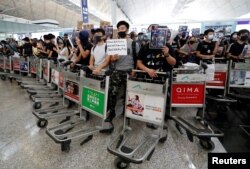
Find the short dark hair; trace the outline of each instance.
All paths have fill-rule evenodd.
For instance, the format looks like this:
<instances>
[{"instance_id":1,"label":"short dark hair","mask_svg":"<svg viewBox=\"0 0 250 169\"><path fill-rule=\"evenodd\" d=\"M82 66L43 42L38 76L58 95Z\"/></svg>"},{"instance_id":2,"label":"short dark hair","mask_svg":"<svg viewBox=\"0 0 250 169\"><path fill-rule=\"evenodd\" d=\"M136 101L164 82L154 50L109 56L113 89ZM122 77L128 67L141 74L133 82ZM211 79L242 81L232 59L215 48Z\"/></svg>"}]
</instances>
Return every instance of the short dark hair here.
<instances>
[{"instance_id":1,"label":"short dark hair","mask_svg":"<svg viewBox=\"0 0 250 169\"><path fill-rule=\"evenodd\" d=\"M68 34L66 33L63 35L68 37Z\"/></svg>"},{"instance_id":2,"label":"short dark hair","mask_svg":"<svg viewBox=\"0 0 250 169\"><path fill-rule=\"evenodd\" d=\"M204 33L204 35L208 35L210 32L214 32L214 30L212 29L207 29Z\"/></svg>"},{"instance_id":3,"label":"short dark hair","mask_svg":"<svg viewBox=\"0 0 250 169\"><path fill-rule=\"evenodd\" d=\"M93 34L97 31L95 29L91 29L91 33Z\"/></svg>"},{"instance_id":4,"label":"short dark hair","mask_svg":"<svg viewBox=\"0 0 250 169\"><path fill-rule=\"evenodd\" d=\"M133 30L130 34L130 38L132 39L136 37L136 34Z\"/></svg>"},{"instance_id":5,"label":"short dark hair","mask_svg":"<svg viewBox=\"0 0 250 169\"><path fill-rule=\"evenodd\" d=\"M95 30L95 33L100 32L104 35L105 35L105 31L103 29L99 28Z\"/></svg>"},{"instance_id":6,"label":"short dark hair","mask_svg":"<svg viewBox=\"0 0 250 169\"><path fill-rule=\"evenodd\" d=\"M129 24L125 21L119 21L117 24L117 30L121 25L125 25L128 30L129 28Z\"/></svg>"},{"instance_id":7,"label":"short dark hair","mask_svg":"<svg viewBox=\"0 0 250 169\"><path fill-rule=\"evenodd\" d=\"M240 36L242 34L248 33L249 35L249 30L245 29L240 29L242 30L238 31L237 35Z\"/></svg>"},{"instance_id":8,"label":"short dark hair","mask_svg":"<svg viewBox=\"0 0 250 169\"><path fill-rule=\"evenodd\" d=\"M49 39L48 35L45 35L43 36L44 40L49 40Z\"/></svg>"}]
</instances>

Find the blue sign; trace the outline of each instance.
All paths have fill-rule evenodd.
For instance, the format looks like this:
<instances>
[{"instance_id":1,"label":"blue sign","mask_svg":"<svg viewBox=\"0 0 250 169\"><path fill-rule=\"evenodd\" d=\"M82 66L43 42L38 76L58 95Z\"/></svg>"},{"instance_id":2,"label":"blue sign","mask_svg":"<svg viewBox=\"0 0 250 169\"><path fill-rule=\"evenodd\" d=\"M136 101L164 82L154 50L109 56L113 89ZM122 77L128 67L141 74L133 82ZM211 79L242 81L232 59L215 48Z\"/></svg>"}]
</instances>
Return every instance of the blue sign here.
<instances>
[{"instance_id":1,"label":"blue sign","mask_svg":"<svg viewBox=\"0 0 250 169\"><path fill-rule=\"evenodd\" d=\"M89 22L88 19L88 7L87 0L81 0L82 14L83 23L88 23Z\"/></svg>"}]
</instances>

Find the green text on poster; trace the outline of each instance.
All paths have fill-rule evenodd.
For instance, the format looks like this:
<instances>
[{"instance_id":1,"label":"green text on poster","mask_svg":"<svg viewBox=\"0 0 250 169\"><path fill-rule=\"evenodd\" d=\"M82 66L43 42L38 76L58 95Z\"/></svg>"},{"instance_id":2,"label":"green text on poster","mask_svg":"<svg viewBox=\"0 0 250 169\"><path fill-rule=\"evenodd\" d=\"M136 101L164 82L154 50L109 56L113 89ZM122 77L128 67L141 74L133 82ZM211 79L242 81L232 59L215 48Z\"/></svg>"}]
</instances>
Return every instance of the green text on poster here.
<instances>
[{"instance_id":1,"label":"green text on poster","mask_svg":"<svg viewBox=\"0 0 250 169\"><path fill-rule=\"evenodd\" d=\"M96 91L86 87L83 87L82 94L82 106L87 108L101 115L105 114L104 113L104 103L105 99L104 93Z\"/></svg>"}]
</instances>

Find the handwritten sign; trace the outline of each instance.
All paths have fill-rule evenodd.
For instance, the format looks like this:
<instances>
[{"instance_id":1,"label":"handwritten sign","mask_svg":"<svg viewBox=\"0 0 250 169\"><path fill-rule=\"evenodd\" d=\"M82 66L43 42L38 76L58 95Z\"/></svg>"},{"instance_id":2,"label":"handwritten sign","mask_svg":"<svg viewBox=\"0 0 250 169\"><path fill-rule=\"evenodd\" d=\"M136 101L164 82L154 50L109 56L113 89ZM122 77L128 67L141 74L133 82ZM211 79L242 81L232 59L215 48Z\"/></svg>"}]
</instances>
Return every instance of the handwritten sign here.
<instances>
[{"instance_id":1,"label":"handwritten sign","mask_svg":"<svg viewBox=\"0 0 250 169\"><path fill-rule=\"evenodd\" d=\"M116 55L114 54L123 55L127 55L127 40L125 39L109 39L111 40L107 40L107 54L110 55Z\"/></svg>"}]
</instances>

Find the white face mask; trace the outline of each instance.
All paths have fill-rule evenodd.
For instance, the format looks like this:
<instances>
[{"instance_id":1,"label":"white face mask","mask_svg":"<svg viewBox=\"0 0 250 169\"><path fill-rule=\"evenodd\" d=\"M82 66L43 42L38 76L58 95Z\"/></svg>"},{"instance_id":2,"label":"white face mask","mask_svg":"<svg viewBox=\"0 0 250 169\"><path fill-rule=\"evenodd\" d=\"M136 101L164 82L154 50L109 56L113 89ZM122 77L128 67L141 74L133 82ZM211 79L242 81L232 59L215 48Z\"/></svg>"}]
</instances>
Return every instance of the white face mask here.
<instances>
[{"instance_id":1,"label":"white face mask","mask_svg":"<svg viewBox=\"0 0 250 169\"><path fill-rule=\"evenodd\" d=\"M233 38L236 39L237 37L237 35L233 35Z\"/></svg>"},{"instance_id":2,"label":"white face mask","mask_svg":"<svg viewBox=\"0 0 250 169\"><path fill-rule=\"evenodd\" d=\"M208 38L209 40L213 40L214 36L212 35L208 35Z\"/></svg>"}]
</instances>

